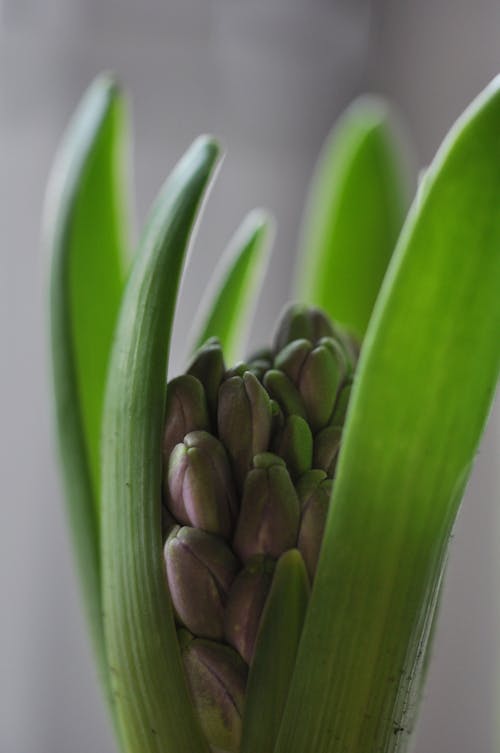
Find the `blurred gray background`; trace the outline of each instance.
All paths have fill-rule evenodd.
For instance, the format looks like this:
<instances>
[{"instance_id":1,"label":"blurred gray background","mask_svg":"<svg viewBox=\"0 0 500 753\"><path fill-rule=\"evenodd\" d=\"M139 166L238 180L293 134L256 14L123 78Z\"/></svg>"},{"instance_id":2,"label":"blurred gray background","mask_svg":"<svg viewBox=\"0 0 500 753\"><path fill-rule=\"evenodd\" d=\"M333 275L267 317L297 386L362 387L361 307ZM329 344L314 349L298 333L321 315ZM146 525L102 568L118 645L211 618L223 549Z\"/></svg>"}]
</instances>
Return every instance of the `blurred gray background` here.
<instances>
[{"instance_id":1,"label":"blurred gray background","mask_svg":"<svg viewBox=\"0 0 500 753\"><path fill-rule=\"evenodd\" d=\"M265 339L268 327L287 297L300 213L309 176L323 139L338 113L358 93L370 89L390 96L410 126L419 165L427 164L451 122L500 67L500 6L493 0L372 0L6 0L0 1L0 237L1 417L0 596L0 753L113 753L113 745L96 683L77 594L51 442L39 225L44 187L52 158L64 127L84 88L100 69L114 69L126 84L134 106L134 177L139 223L165 174L194 136L205 130L219 135L228 153L210 199L191 260L197 261L183 290L174 345L174 362L180 367L184 331L218 253L246 210L258 204L270 207L277 217L279 230L254 329L254 341ZM453 540L432 668L418 730L416 753L488 753L499 748L493 737L500 703L499 616L500 531L498 449L500 445L499 412L497 408L484 441Z\"/></svg>"}]
</instances>

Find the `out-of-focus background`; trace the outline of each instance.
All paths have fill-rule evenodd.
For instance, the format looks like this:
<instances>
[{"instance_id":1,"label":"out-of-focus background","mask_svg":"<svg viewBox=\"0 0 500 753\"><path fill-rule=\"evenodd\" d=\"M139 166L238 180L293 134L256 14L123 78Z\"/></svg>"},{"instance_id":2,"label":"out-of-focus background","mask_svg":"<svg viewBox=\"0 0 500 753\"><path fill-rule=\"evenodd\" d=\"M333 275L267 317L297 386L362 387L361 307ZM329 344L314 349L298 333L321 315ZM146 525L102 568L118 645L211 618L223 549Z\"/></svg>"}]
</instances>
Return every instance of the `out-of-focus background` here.
<instances>
[{"instance_id":1,"label":"out-of-focus background","mask_svg":"<svg viewBox=\"0 0 500 753\"><path fill-rule=\"evenodd\" d=\"M103 68L117 71L131 94L134 120L134 173L138 225L165 174L195 135L206 130L219 135L228 153L210 199L192 256L196 263L183 290L174 345L174 363L181 365L184 325L188 324L218 253L247 209L260 204L275 212L279 230L254 329L253 342L263 340L288 293L303 198L321 143L339 112L357 94L370 89L390 96L409 125L419 165L427 164L452 121L500 67L500 4L487 0L220 0L0 0L0 319L2 351L0 371L0 480L2 489L0 511L0 753L113 753L113 744L98 690L77 594L51 440L40 236L42 197L50 164L65 124L87 83ZM453 540L431 672L418 729L416 753L492 753L496 718L500 705L500 631L498 577L500 572L499 449L499 412L497 408L484 441Z\"/></svg>"}]
</instances>

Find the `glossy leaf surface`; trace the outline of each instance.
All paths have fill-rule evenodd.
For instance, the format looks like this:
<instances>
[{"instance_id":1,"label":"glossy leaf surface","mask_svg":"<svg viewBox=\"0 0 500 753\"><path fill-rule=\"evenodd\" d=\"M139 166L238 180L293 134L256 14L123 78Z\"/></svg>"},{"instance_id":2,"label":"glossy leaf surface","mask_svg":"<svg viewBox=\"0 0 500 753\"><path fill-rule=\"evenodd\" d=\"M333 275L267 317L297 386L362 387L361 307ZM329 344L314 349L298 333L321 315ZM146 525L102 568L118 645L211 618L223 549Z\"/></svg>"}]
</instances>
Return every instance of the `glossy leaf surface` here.
<instances>
[{"instance_id":1,"label":"glossy leaf surface","mask_svg":"<svg viewBox=\"0 0 500 753\"><path fill-rule=\"evenodd\" d=\"M166 376L170 335L182 266L191 229L217 157L217 147L211 139L201 137L192 146L170 175L155 205L124 295L110 368L103 423L102 493L103 506L102 547L105 633L116 708L123 748L128 753L207 753L185 683L166 579L161 536L161 444L166 391Z\"/></svg>"},{"instance_id":2,"label":"glossy leaf surface","mask_svg":"<svg viewBox=\"0 0 500 753\"><path fill-rule=\"evenodd\" d=\"M403 222L406 205L406 189L402 176L399 152L390 124L390 117L385 103L371 97L364 97L355 102L346 112L326 142L313 179L303 226L296 289L297 298L321 307L335 320L341 322L359 338L364 336L376 298Z\"/></svg>"},{"instance_id":3,"label":"glossy leaf surface","mask_svg":"<svg viewBox=\"0 0 500 753\"><path fill-rule=\"evenodd\" d=\"M309 580L303 560L298 550L289 550L279 559L273 578L272 586L265 607L257 641L255 654L249 676L245 704L241 753L272 753L277 737L280 721L288 693L309 596Z\"/></svg>"},{"instance_id":4,"label":"glossy leaf surface","mask_svg":"<svg viewBox=\"0 0 500 753\"><path fill-rule=\"evenodd\" d=\"M406 724L421 670L422 652L431 625L448 539L492 400L500 366L500 79L496 79L475 101L451 131L426 174L403 231L367 333L349 411L323 547L277 749L277 753L360 753L403 750L407 741Z\"/></svg>"},{"instance_id":5,"label":"glossy leaf surface","mask_svg":"<svg viewBox=\"0 0 500 753\"><path fill-rule=\"evenodd\" d=\"M46 209L45 226L47 246L50 252L50 311L54 386L59 444L69 516L90 625L103 681L108 684L102 627L97 513L99 472L100 426L105 379L110 347L123 285L126 262L125 244L122 236L124 221L122 208L124 107L121 95L112 79L102 76L89 88L67 132L52 173Z\"/></svg>"}]
</instances>

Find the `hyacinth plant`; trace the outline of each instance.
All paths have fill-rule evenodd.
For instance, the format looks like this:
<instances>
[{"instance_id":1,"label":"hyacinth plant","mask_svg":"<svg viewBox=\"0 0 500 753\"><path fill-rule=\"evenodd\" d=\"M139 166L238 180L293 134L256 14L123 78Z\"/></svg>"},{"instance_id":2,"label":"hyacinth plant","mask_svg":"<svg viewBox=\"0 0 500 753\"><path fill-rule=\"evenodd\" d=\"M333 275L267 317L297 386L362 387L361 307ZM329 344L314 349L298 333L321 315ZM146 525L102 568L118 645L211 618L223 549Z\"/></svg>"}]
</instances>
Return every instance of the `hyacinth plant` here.
<instances>
[{"instance_id":1,"label":"hyacinth plant","mask_svg":"<svg viewBox=\"0 0 500 753\"><path fill-rule=\"evenodd\" d=\"M251 213L230 243L186 339L192 344L184 374L167 376L170 337L186 248L217 161L218 147L210 137L199 138L176 166L160 192L135 255L128 252L123 151L127 115L119 86L106 75L92 84L72 122L55 165L47 202L46 240L50 251L50 309L56 416L69 517L97 663L120 750L124 753L389 753L407 750L421 693L450 533L494 395L500 364L500 80L493 81L455 124L422 179L407 216L399 153L384 102L366 97L347 110L326 144L311 187L301 238L294 297L260 351L246 355L244 336L263 273L271 231L269 218L263 212Z\"/></svg>"}]
</instances>

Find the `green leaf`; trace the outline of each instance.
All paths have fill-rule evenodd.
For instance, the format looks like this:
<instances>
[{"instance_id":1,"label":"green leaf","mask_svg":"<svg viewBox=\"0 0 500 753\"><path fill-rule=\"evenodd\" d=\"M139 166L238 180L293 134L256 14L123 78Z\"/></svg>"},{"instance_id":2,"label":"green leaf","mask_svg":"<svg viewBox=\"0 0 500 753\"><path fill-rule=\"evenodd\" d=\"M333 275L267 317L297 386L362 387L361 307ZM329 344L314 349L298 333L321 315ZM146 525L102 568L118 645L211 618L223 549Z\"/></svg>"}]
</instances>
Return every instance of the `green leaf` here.
<instances>
[{"instance_id":1,"label":"green leaf","mask_svg":"<svg viewBox=\"0 0 500 753\"><path fill-rule=\"evenodd\" d=\"M108 685L101 611L97 506L99 473L100 427L106 368L123 285L125 266L125 245L122 235L124 227L122 207L122 153L124 129L124 106L120 92L112 79L104 75L96 80L85 96L67 132L53 169L45 213L46 242L50 255L50 319L55 403L59 444L69 517L93 641L103 682Z\"/></svg>"},{"instance_id":2,"label":"green leaf","mask_svg":"<svg viewBox=\"0 0 500 753\"><path fill-rule=\"evenodd\" d=\"M166 579L161 536L161 444L166 392L166 375L170 337L180 275L190 232L217 156L217 146L208 138L200 138L191 147L169 177L155 205L124 295L109 372L103 424L102 487L102 538L103 596L107 649L123 749L128 753L208 753L195 718L183 673Z\"/></svg>"},{"instance_id":3,"label":"green leaf","mask_svg":"<svg viewBox=\"0 0 500 753\"><path fill-rule=\"evenodd\" d=\"M227 362L231 363L241 356L242 345L251 316L251 309L255 302L255 295L259 288L265 266L266 254L271 228L271 219L263 210L254 210L245 219L235 234L215 271L212 285L209 286L207 295L200 307L201 314L194 328L194 351L204 344L208 338L215 336L220 340Z\"/></svg>"},{"instance_id":4,"label":"green leaf","mask_svg":"<svg viewBox=\"0 0 500 753\"><path fill-rule=\"evenodd\" d=\"M376 298L403 222L407 201L398 148L392 132L387 104L372 97L364 97L355 102L346 112L327 140L313 178L302 229L298 273L296 277L296 297L322 308L335 320L343 324L361 339L365 333Z\"/></svg>"},{"instance_id":5,"label":"green leaf","mask_svg":"<svg viewBox=\"0 0 500 753\"><path fill-rule=\"evenodd\" d=\"M421 659L431 625L448 539L490 407L500 368L500 79L496 79L477 99L451 131L424 178L383 285L366 338L353 391L323 545L277 749L277 753L360 753L402 750L406 739L406 721L421 669Z\"/></svg>"},{"instance_id":6,"label":"green leaf","mask_svg":"<svg viewBox=\"0 0 500 753\"><path fill-rule=\"evenodd\" d=\"M301 554L298 550L288 550L279 560L276 567L271 588L262 618L253 661L248 680L244 711L241 753L272 753L276 741L280 722L289 689L309 596L309 580Z\"/></svg>"},{"instance_id":7,"label":"green leaf","mask_svg":"<svg viewBox=\"0 0 500 753\"><path fill-rule=\"evenodd\" d=\"M428 675L433 655L433 648L435 636L441 613L443 589L446 578L446 568L448 560L447 554L442 565L440 580L436 587L434 605L429 604L429 620L426 626L424 639L421 643L421 655L418 660L418 667L415 679L411 686L407 701L407 709L405 713L405 730L410 737L407 744L410 750L414 748L415 729L424 695Z\"/></svg>"}]
</instances>

